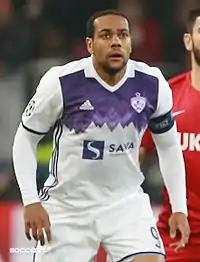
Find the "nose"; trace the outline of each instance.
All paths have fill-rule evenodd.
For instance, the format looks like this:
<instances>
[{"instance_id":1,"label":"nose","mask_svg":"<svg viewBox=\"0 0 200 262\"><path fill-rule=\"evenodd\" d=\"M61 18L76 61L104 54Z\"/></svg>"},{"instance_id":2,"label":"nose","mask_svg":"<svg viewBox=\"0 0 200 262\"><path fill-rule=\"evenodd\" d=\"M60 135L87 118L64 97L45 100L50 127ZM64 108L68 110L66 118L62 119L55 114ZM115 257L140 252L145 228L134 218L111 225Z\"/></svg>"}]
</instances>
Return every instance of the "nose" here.
<instances>
[{"instance_id":1,"label":"nose","mask_svg":"<svg viewBox=\"0 0 200 262\"><path fill-rule=\"evenodd\" d=\"M120 47L121 47L121 42L120 38L116 35L113 35L111 43L111 47L117 47L115 46Z\"/></svg>"}]
</instances>

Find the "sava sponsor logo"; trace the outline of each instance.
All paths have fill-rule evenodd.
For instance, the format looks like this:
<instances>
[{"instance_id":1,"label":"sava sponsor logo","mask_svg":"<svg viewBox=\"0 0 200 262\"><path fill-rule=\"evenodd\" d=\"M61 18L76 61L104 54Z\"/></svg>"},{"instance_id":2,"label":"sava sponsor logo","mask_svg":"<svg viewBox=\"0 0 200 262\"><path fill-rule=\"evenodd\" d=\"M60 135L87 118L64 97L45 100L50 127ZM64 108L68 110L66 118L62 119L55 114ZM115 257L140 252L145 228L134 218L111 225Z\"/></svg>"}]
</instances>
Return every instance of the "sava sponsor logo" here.
<instances>
[{"instance_id":1,"label":"sava sponsor logo","mask_svg":"<svg viewBox=\"0 0 200 262\"><path fill-rule=\"evenodd\" d=\"M132 141L120 144L115 144L113 143L108 145L108 147L106 146L105 141L87 140L85 140L83 144L83 149L82 158L85 159L97 160L101 160L105 157L104 156L105 151L111 154L121 154L127 152L129 152L134 149L134 144Z\"/></svg>"},{"instance_id":2,"label":"sava sponsor logo","mask_svg":"<svg viewBox=\"0 0 200 262\"><path fill-rule=\"evenodd\" d=\"M111 144L109 147L109 152L112 153L121 153L132 150L133 148L134 150L134 143L132 142L126 142L128 143L120 144Z\"/></svg>"}]
</instances>

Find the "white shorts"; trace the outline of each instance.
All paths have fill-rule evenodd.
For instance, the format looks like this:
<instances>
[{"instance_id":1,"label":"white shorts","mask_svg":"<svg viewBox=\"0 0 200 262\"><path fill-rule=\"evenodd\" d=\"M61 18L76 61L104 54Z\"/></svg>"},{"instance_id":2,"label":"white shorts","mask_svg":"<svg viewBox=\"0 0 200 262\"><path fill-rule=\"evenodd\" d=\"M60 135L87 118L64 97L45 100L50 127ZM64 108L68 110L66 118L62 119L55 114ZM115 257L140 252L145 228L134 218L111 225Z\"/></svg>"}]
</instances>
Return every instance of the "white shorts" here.
<instances>
[{"instance_id":1,"label":"white shorts","mask_svg":"<svg viewBox=\"0 0 200 262\"><path fill-rule=\"evenodd\" d=\"M97 213L93 214L71 215L59 205L54 205L49 207L45 205L50 217L52 236L52 243L46 246L46 251L37 253L34 262L79 262L91 262L95 261L95 257L100 244L101 242L108 254L110 261L115 262L127 262L132 260L135 255L144 254L158 254L165 256L163 244L156 227L156 222L150 205L149 196L142 192L135 193L135 195L121 201L103 209Z\"/></svg>"}]
</instances>

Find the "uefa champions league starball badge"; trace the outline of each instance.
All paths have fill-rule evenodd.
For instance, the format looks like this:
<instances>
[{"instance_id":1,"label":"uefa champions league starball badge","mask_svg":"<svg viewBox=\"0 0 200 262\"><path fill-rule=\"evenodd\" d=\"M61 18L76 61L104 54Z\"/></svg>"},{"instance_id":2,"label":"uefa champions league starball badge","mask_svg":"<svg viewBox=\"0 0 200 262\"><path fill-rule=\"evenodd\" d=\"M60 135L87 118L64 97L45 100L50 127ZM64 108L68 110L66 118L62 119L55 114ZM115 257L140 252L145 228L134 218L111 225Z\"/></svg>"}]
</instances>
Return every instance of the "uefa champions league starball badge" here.
<instances>
[{"instance_id":1,"label":"uefa champions league starball badge","mask_svg":"<svg viewBox=\"0 0 200 262\"><path fill-rule=\"evenodd\" d=\"M27 106L25 110L25 113L28 118L29 115L30 117L35 108L35 101L33 100L31 100Z\"/></svg>"},{"instance_id":2,"label":"uefa champions league starball badge","mask_svg":"<svg viewBox=\"0 0 200 262\"><path fill-rule=\"evenodd\" d=\"M137 113L141 113L144 109L146 105L146 98L142 97L140 93L138 91L135 95L135 97L131 98L131 104L133 108Z\"/></svg>"}]
</instances>

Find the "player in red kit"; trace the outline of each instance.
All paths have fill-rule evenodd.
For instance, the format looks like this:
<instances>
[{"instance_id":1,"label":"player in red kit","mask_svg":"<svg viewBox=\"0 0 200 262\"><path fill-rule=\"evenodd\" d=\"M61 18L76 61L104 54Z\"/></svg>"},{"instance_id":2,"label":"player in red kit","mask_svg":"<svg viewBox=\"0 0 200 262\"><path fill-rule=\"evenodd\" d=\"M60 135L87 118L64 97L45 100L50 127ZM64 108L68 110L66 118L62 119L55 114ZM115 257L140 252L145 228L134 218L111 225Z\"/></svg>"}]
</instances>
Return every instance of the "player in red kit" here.
<instances>
[{"instance_id":1,"label":"player in red kit","mask_svg":"<svg viewBox=\"0 0 200 262\"><path fill-rule=\"evenodd\" d=\"M177 125L185 161L187 180L188 217L191 230L191 232L189 243L185 248L181 248L179 252L175 252L172 244L178 241L179 237L178 235L174 236L174 232L170 232L171 239L169 235L169 227L171 211L169 200L166 190L163 191L164 201L163 207L158 220L158 227L165 246L166 256L167 262L200 262L200 9L190 11L187 24L187 33L184 34L184 43L187 50L191 55L191 71L185 73L175 77L169 81L173 95L173 112ZM141 159L145 155L153 150L154 146L150 133L147 132L143 140L140 155Z\"/></svg>"}]
</instances>

